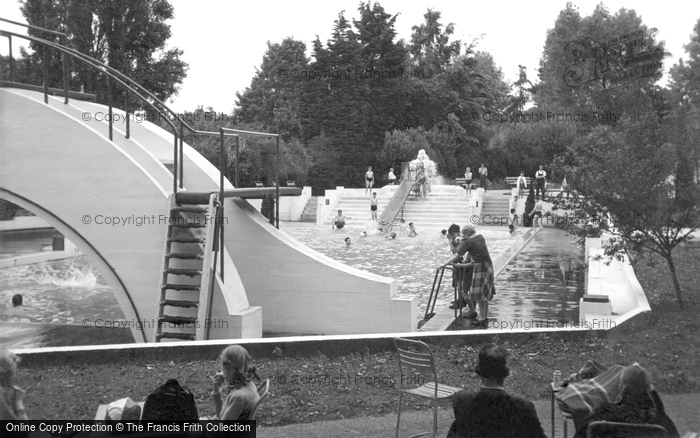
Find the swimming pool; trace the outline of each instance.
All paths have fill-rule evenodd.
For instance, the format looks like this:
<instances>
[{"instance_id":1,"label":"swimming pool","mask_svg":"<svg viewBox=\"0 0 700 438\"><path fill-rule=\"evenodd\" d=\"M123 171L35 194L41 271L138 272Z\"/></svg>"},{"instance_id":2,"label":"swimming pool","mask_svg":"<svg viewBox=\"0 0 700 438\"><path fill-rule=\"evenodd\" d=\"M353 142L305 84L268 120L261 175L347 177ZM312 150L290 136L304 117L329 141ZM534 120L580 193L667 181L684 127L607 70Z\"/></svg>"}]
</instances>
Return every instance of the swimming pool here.
<instances>
[{"instance_id":1,"label":"swimming pool","mask_svg":"<svg viewBox=\"0 0 700 438\"><path fill-rule=\"evenodd\" d=\"M305 245L331 258L342 262L350 266L397 280L397 297L417 296L419 315L423 317L435 276L436 268L451 257L449 244L446 238L436 229L417 230L419 236L413 237L398 234L395 240L387 240L382 234L374 234L360 240L360 233L366 228L352 227L332 231L329 227L321 227L289 222L281 224L281 229ZM478 233L484 236L492 260L511 248L516 239L505 229L479 228ZM451 303L453 299L453 290L451 286L451 275L446 271L436 304L436 309ZM345 237L350 237L352 244L348 247L344 242Z\"/></svg>"}]
</instances>

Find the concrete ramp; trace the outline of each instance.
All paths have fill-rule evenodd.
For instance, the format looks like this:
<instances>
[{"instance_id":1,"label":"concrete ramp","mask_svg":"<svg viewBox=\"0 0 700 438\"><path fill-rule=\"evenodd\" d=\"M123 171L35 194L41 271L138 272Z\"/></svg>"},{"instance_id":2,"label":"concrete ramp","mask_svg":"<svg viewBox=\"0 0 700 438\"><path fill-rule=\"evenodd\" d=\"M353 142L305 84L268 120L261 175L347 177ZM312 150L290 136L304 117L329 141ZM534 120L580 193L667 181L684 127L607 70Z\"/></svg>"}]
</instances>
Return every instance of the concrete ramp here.
<instances>
[{"instance_id":1,"label":"concrete ramp","mask_svg":"<svg viewBox=\"0 0 700 438\"><path fill-rule=\"evenodd\" d=\"M128 320L155 323L172 183L172 175L165 165L172 161L173 135L146 121L130 124L131 139L126 139L123 119L114 124L114 141L108 140L107 108L93 103L72 101L66 106L61 99L49 97L49 105L44 104L42 93L0 87L0 196L33 212L64 234L90 259L113 290ZM393 299L396 289L395 281L349 267L313 251L272 226L242 198L225 200L226 278L233 281L215 285L211 318L230 318L233 311L245 322L231 330L215 330L215 338L230 338L260 335L260 327L254 328L256 308L262 306L262 331L292 334L345 334L414 331L417 318L416 300ZM189 145L184 146L184 188L190 191L218 191L219 171ZM153 330L132 329L135 339L140 342L153 340ZM225 180L225 189L233 189L231 183Z\"/></svg>"}]
</instances>

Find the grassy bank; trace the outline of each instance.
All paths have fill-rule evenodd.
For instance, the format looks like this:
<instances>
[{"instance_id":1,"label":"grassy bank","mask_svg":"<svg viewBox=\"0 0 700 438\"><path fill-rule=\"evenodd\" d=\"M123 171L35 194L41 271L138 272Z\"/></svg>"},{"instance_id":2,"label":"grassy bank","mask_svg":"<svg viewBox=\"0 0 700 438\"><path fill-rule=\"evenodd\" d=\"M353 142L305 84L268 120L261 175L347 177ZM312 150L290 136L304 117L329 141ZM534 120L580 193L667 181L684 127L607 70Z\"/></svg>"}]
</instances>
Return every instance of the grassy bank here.
<instances>
[{"instance_id":1,"label":"grassy bank","mask_svg":"<svg viewBox=\"0 0 700 438\"><path fill-rule=\"evenodd\" d=\"M700 302L700 269L700 250L680 249L676 256L680 280L689 302L685 310L678 309L665 261L639 258L635 269L652 305L652 312L637 318L603 337L592 333L577 340L563 340L543 335L524 343L503 342L511 351L511 375L505 384L511 393L531 399L541 399L548 396L546 388L554 369L560 369L563 375L578 370L588 358L606 364L639 362L653 374L655 387L662 393L700 392L700 369L696 366L700 353L700 320L693 305ZM339 357L316 356L309 358L284 357L281 352L276 358L255 360L260 376L271 379L271 396L260 411L259 419L268 426L387 414L396 411L397 395L395 389L398 370L394 353L352 354ZM194 393L201 415L214 413L208 393L211 389L210 378L216 370L214 357L186 363L168 362L143 363L126 361L109 365L34 366L20 367L19 385L28 389L25 403L31 419L72 419L93 418L98 405L127 396L140 401L168 378L175 377ZM437 365L442 382L477 390L480 383L473 370L479 344L463 347L436 347ZM411 398L407 403L415 409L426 409L428 404Z\"/></svg>"}]
</instances>

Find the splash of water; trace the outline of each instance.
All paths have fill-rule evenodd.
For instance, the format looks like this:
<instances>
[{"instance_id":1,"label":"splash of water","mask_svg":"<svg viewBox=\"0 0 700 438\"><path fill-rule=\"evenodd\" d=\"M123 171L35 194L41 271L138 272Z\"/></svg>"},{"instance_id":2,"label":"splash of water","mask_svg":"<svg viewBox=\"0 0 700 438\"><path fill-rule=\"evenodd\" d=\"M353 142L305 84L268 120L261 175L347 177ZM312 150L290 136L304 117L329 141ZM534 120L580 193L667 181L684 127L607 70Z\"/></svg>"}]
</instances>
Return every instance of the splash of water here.
<instances>
[{"instance_id":1,"label":"splash of water","mask_svg":"<svg viewBox=\"0 0 700 438\"><path fill-rule=\"evenodd\" d=\"M440 185L444 183L443 178L438 172L437 163L428 157L424 149L419 150L417 158L413 160L409 163L409 169L414 176L420 167L423 169L427 178L431 184Z\"/></svg>"},{"instance_id":2,"label":"splash of water","mask_svg":"<svg viewBox=\"0 0 700 438\"><path fill-rule=\"evenodd\" d=\"M67 267L62 266L59 270L48 264L37 265L38 270L36 271L37 283L46 285L50 284L63 287L76 288L94 288L97 284L98 277L93 267L89 262L85 263L81 260L73 259Z\"/></svg>"}]
</instances>

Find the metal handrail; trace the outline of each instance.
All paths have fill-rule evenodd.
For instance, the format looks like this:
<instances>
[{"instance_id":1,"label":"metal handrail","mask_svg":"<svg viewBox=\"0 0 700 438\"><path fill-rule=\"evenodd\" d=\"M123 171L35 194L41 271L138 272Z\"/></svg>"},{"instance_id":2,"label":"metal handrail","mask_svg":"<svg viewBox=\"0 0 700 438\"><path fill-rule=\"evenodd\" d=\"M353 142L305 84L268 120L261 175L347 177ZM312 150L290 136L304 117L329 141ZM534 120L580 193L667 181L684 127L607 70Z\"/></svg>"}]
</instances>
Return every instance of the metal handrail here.
<instances>
[{"instance_id":1,"label":"metal handrail","mask_svg":"<svg viewBox=\"0 0 700 438\"><path fill-rule=\"evenodd\" d=\"M180 188L183 188L184 176L183 160L184 162L183 127L193 134L217 136L219 132L196 130L184 121L183 118L145 88L132 79L115 69L72 48L36 37L18 34L14 32L0 30L0 36L6 36L11 39L11 35L47 46L73 57L104 73L108 78L108 98L111 98L109 78L115 79L126 89L126 123L127 139L130 131L129 122L128 97L130 92L135 94L139 99L158 113L173 130L174 140L174 175L173 192L177 194L177 177L180 176ZM68 103L67 69L64 57L64 89L65 103ZM180 144L179 151L177 145L178 129L171 121L167 113L173 116L178 123ZM23 26L65 36L65 34L29 25ZM47 81L45 71L45 103L48 103ZM21 25L23 24L0 18L0 20ZM110 121L110 140L113 140ZM237 137L237 134L225 134L226 136ZM240 131L249 134L257 134L249 131ZM47 63L42 63L45 70ZM222 166L219 173L223 173ZM140 91L133 90L134 87Z\"/></svg>"},{"instance_id":2,"label":"metal handrail","mask_svg":"<svg viewBox=\"0 0 700 438\"><path fill-rule=\"evenodd\" d=\"M12 35L42 45L42 64L44 84L44 103L48 105L48 74L46 58L46 47L52 48L64 54L72 57L105 74L107 78L107 87L109 114L112 115L111 78L124 87L125 91L126 131L126 139L130 137L129 113L128 102L131 93L162 117L172 129L174 138L173 163L173 194L177 195L179 178L179 187L183 189L184 179L184 128L196 135L220 136L220 198L221 206L217 211L217 219L220 229L220 248L223 249L224 239L224 178L223 174L224 164L224 137L236 137L236 157L235 182L238 187L239 153L239 135L248 135L270 137L276 137L276 208L275 213L276 227L279 228L279 135L268 133L222 128L217 132L196 130L183 120L183 118L145 88L129 77L104 63L67 46L40 38L0 29L0 36L8 37L10 48L10 80L13 80ZM26 24L16 22L0 17L0 21L6 22L55 35L62 36L67 42L67 34ZM64 55L63 60L63 80L64 104L68 104L68 73L66 59ZM110 117L109 126L109 140L113 141L112 117ZM173 115L178 124L177 128L167 115ZM220 273L223 282L223 257L220 257L221 268Z\"/></svg>"}]
</instances>

